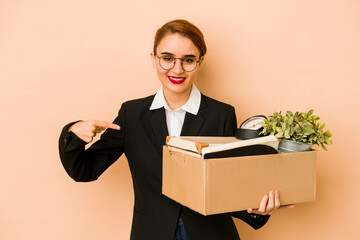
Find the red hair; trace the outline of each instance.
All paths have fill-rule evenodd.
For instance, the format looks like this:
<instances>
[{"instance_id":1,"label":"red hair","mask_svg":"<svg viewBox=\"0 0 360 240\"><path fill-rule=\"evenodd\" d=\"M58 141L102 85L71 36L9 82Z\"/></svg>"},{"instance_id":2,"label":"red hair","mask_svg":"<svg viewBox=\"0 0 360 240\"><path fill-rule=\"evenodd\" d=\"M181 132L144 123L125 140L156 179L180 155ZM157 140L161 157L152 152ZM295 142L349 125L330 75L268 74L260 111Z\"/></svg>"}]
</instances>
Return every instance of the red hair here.
<instances>
[{"instance_id":1,"label":"red hair","mask_svg":"<svg viewBox=\"0 0 360 240\"><path fill-rule=\"evenodd\" d=\"M175 20L173 20L165 24L160 28L157 31L155 36L153 52L156 56L156 49L162 39L168 34L172 34L177 33L185 37L189 38L198 49L200 53L200 58L205 55L207 49L206 46L204 38L202 33L196 26L189 22L185 20L179 19Z\"/></svg>"}]
</instances>

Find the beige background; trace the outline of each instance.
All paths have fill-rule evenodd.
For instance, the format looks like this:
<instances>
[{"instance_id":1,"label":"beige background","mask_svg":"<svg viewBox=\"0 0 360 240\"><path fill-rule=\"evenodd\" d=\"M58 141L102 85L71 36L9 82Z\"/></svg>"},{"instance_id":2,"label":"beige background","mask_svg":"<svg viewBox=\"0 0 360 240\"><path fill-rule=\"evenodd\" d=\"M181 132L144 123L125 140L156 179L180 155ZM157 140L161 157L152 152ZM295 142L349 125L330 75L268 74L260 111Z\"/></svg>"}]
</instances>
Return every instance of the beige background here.
<instances>
[{"instance_id":1,"label":"beige background","mask_svg":"<svg viewBox=\"0 0 360 240\"><path fill-rule=\"evenodd\" d=\"M236 219L236 224L242 238L250 240L267 239L314 239L318 240L347 239L351 240L360 239L359 219L360 177L360 161L357 147L360 130L357 123L360 116L359 82L360 78L360 0L303 1L285 0L224 0L217 4L207 0L191 1L136 1L54 0L50 1L0 0L0 123L1 127L0 210L0 239L7 240L42 239L89 239L128 239L131 223L133 199L132 183L126 160L122 157L94 183L76 183L67 176L60 163L57 147L58 136L63 125L73 120L90 119L113 120L122 101L154 94L161 85L149 60L155 30L168 20L184 17L199 26L205 36L209 50L197 84L203 93L236 106L239 123L255 114L269 115L275 110L307 110L314 108L315 112L332 132L334 144L326 151L318 151L317 198L315 202L299 204L295 209L277 211L266 226L257 231Z\"/></svg>"}]
</instances>

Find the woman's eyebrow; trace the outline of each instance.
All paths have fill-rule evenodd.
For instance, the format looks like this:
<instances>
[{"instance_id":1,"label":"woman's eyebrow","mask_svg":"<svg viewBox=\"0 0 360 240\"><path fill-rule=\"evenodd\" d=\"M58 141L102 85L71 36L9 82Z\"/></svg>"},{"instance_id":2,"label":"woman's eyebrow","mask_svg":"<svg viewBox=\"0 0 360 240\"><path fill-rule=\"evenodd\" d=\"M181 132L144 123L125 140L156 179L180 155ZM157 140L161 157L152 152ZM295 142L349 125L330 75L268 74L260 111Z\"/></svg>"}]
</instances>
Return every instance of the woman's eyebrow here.
<instances>
[{"instance_id":1,"label":"woman's eyebrow","mask_svg":"<svg viewBox=\"0 0 360 240\"><path fill-rule=\"evenodd\" d=\"M174 56L174 54L169 52L162 52L161 55L167 55ZM183 56L184 57L195 57L196 59L196 56L192 54L188 54Z\"/></svg>"},{"instance_id":2,"label":"woman's eyebrow","mask_svg":"<svg viewBox=\"0 0 360 240\"><path fill-rule=\"evenodd\" d=\"M192 57L196 58L196 56L192 54L187 54L189 55L184 55L184 57Z\"/></svg>"},{"instance_id":3,"label":"woman's eyebrow","mask_svg":"<svg viewBox=\"0 0 360 240\"><path fill-rule=\"evenodd\" d=\"M165 52L160 53L163 55L169 55L174 56L174 54L173 53Z\"/></svg>"}]
</instances>

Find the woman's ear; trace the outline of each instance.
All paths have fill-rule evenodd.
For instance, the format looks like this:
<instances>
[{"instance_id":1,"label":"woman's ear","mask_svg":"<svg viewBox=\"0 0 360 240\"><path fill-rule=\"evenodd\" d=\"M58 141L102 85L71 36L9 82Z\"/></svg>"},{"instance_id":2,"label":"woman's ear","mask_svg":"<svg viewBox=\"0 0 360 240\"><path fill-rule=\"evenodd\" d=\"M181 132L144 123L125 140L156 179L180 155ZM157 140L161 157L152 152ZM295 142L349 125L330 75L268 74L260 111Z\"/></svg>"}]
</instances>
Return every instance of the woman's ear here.
<instances>
[{"instance_id":1,"label":"woman's ear","mask_svg":"<svg viewBox=\"0 0 360 240\"><path fill-rule=\"evenodd\" d=\"M198 66L199 64L199 67L202 63L204 59L204 56L202 56L199 60Z\"/></svg>"},{"instance_id":2,"label":"woman's ear","mask_svg":"<svg viewBox=\"0 0 360 240\"><path fill-rule=\"evenodd\" d=\"M151 55L151 59L153 67L156 68L156 57L153 51L152 51L150 55Z\"/></svg>"}]
</instances>

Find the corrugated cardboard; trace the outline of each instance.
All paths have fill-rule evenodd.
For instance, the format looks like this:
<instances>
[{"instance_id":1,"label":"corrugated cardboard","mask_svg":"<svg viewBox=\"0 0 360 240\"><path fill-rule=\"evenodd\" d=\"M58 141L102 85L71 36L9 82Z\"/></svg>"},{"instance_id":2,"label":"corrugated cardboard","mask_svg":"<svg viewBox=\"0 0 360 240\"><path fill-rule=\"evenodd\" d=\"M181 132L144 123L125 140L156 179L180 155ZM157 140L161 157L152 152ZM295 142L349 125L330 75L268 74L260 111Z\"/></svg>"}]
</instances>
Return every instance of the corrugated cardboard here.
<instances>
[{"instance_id":1,"label":"corrugated cardboard","mask_svg":"<svg viewBox=\"0 0 360 240\"><path fill-rule=\"evenodd\" d=\"M270 190L280 190L280 201L282 205L306 202L315 200L316 188L316 151L301 152L229 158L203 159L180 152L170 151L168 147L164 145L163 150L163 186L162 190L163 194L185 206L204 215L214 214L244 210L250 208L258 208L261 201L262 196Z\"/></svg>"}]
</instances>

